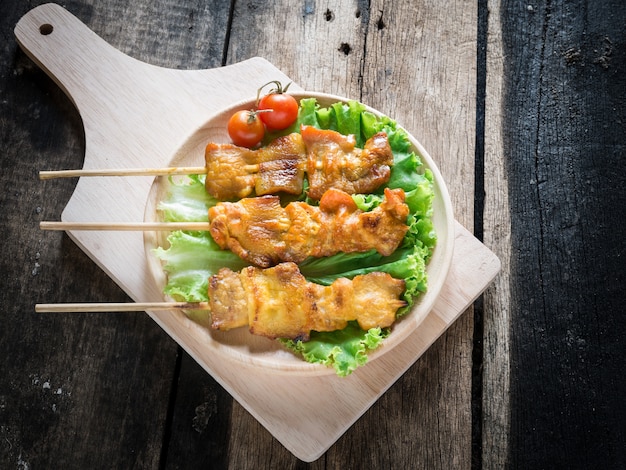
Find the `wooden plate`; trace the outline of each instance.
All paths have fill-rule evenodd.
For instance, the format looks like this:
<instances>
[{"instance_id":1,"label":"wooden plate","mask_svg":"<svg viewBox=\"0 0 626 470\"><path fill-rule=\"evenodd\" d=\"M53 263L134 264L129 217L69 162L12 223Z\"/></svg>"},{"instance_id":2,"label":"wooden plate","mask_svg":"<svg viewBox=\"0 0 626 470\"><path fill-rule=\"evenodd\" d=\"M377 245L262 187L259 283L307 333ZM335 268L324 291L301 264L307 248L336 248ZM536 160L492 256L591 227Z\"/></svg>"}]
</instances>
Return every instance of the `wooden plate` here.
<instances>
[{"instance_id":1,"label":"wooden plate","mask_svg":"<svg viewBox=\"0 0 626 470\"><path fill-rule=\"evenodd\" d=\"M392 350L419 326L432 308L445 282L453 255L454 237L454 220L447 188L435 163L417 139L409 135L413 151L419 155L425 167L433 172L435 184L434 214L433 219L438 239L433 255L427 267L428 279L428 290L416 302L410 313L393 324L391 334L384 340L383 345L369 355L369 361L373 360ZM267 372L310 375L335 374L334 368L304 362L302 358L285 349L276 341L250 334L245 327L227 332L218 332L192 321L180 312L177 318L186 329L190 329L203 340L207 355L225 355L248 364L264 368ZM203 166L205 145L211 141L219 143L231 142L226 130L228 118L237 110L254 108L256 97L240 102L219 112L194 132L173 156L169 166ZM166 246L166 233L146 232L145 237L145 248L150 270L161 291L167 282L160 260L152 253L157 246ZM158 202L163 199L168 189L169 182L167 177L155 178L148 197L144 219L148 221L160 220L157 208ZM304 92L291 94L298 100L308 97L315 98L323 108L337 102L348 102L347 98L319 93ZM380 116L380 112L368 107L368 111Z\"/></svg>"}]
</instances>

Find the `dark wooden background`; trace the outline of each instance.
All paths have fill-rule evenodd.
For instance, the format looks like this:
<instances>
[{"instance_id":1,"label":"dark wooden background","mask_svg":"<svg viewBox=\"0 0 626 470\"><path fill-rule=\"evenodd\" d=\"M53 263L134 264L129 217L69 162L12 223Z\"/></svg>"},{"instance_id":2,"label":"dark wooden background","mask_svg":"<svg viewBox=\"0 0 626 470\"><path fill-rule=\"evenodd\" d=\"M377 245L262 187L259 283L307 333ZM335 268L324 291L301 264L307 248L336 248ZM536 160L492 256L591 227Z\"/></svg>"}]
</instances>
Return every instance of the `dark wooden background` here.
<instances>
[{"instance_id":1,"label":"dark wooden background","mask_svg":"<svg viewBox=\"0 0 626 470\"><path fill-rule=\"evenodd\" d=\"M458 219L496 252L503 262L503 272L480 300L319 460L308 465L292 456L144 314L74 315L35 315L34 303L84 300L125 301L127 296L64 235L40 232L40 220L58 220L75 181L39 182L38 170L81 167L85 144L80 117L62 91L18 49L12 30L21 16L41 2L2 0L0 7L0 171L2 220L0 270L0 468L429 468L626 468L626 298L624 261L626 224L626 8L622 0L452 1L433 4L419 0L328 2L309 0L295 2L134 0L68 1L62 5L112 45L135 58L161 66L183 69L214 68L258 55L266 58L305 88L355 97L403 120L434 155L447 155L441 169L450 183ZM409 113L413 102L420 104L419 113Z\"/></svg>"}]
</instances>

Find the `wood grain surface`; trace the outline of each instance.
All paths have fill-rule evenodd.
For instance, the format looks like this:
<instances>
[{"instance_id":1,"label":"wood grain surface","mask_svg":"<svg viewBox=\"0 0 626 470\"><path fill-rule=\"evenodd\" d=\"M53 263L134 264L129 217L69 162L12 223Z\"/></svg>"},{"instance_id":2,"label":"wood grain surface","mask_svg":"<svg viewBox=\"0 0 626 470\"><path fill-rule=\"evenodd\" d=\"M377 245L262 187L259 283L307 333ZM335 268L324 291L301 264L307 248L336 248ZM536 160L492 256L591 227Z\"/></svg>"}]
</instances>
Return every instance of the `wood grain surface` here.
<instances>
[{"instance_id":1,"label":"wood grain surface","mask_svg":"<svg viewBox=\"0 0 626 470\"><path fill-rule=\"evenodd\" d=\"M304 88L354 97L398 119L426 146L447 179L457 218L499 256L504 268L492 287L321 458L309 464L295 458L145 314L35 315L34 303L75 300L126 301L127 297L65 234L40 232L40 220L58 220L76 181L40 182L36 173L43 168L81 168L86 149L82 121L71 101L17 46L12 31L21 16L41 2L7 0L0 3L0 20L3 46L0 52L0 206L3 210L0 303L4 322L0 335L0 468L476 468L626 468L626 383L622 369L626 355L624 282L626 109L626 10L619 0L581 1L399 1L199 2L128 0L70 0L62 5L115 48L144 62L177 69L206 69L235 63L256 56L265 57Z\"/></svg>"},{"instance_id":2,"label":"wood grain surface","mask_svg":"<svg viewBox=\"0 0 626 470\"><path fill-rule=\"evenodd\" d=\"M626 10L622 2L546 2L523 8L515 2L503 2L500 8L504 85L502 131L505 168L508 174L508 209L511 225L510 256L510 415L509 432L510 461L521 468L556 466L564 468L620 468L626 466L625 397L626 385L622 369L626 355L624 304L624 249L626 193L624 161L626 145L626 28Z\"/></svg>"}]
</instances>

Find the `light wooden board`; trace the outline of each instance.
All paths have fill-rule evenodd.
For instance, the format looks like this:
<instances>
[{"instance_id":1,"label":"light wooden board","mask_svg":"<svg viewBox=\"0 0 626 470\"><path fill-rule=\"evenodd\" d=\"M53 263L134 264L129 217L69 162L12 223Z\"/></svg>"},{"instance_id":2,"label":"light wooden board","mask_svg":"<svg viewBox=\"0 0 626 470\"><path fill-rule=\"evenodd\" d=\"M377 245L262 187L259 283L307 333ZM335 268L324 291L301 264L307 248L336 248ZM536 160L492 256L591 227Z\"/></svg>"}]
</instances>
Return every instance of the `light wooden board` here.
<instances>
[{"instance_id":1,"label":"light wooden board","mask_svg":"<svg viewBox=\"0 0 626 470\"><path fill-rule=\"evenodd\" d=\"M17 25L15 34L24 51L53 78L75 103L83 120L86 143L84 168L161 166L166 164L189 135L216 112L234 102L254 95L257 83L277 79L288 82L289 78L266 60L256 58L219 69L192 71L177 71L152 66L130 58L107 44L61 7L50 4L33 9ZM499 270L499 260L466 230L457 223L454 262L440 298L420 328L390 354L385 355L345 379L332 376L291 378L282 376L280 389L275 386L275 378L261 371L209 357L200 357L194 345L195 338L183 329L173 329L166 316L151 313L152 318L180 344L295 456L306 461L315 460L393 384L474 300L491 281ZM161 297L147 268L142 234L138 233L116 233L76 232L69 235L106 273L136 301L150 301ZM132 179L108 178L81 179L62 216L65 221L141 221L152 177Z\"/></svg>"}]
</instances>

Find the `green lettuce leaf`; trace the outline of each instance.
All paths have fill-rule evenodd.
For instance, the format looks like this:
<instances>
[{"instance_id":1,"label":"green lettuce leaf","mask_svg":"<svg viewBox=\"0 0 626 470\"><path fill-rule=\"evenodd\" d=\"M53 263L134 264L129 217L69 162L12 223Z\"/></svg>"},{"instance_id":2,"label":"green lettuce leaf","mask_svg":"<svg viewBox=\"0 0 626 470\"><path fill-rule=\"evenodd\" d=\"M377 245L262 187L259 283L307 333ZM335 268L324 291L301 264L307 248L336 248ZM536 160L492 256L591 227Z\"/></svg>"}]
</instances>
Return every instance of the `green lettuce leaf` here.
<instances>
[{"instance_id":1,"label":"green lettuce leaf","mask_svg":"<svg viewBox=\"0 0 626 470\"><path fill-rule=\"evenodd\" d=\"M158 205L158 209L161 213L164 221L171 222L204 222L208 221L208 208L214 206L218 201L207 193L204 185L205 179L205 175L190 175L181 181L170 177L169 182L168 192L166 196Z\"/></svg>"},{"instance_id":2,"label":"green lettuce leaf","mask_svg":"<svg viewBox=\"0 0 626 470\"><path fill-rule=\"evenodd\" d=\"M388 330L379 328L373 328L367 331L362 330L356 322L350 322L345 329L333 332L312 332L309 340L305 342L285 339L280 340L284 346L302 355L303 359L308 362L321 364L334 368L338 376L346 376L350 374L358 367L367 362L367 352L379 347L382 341L388 334Z\"/></svg>"}]
</instances>

